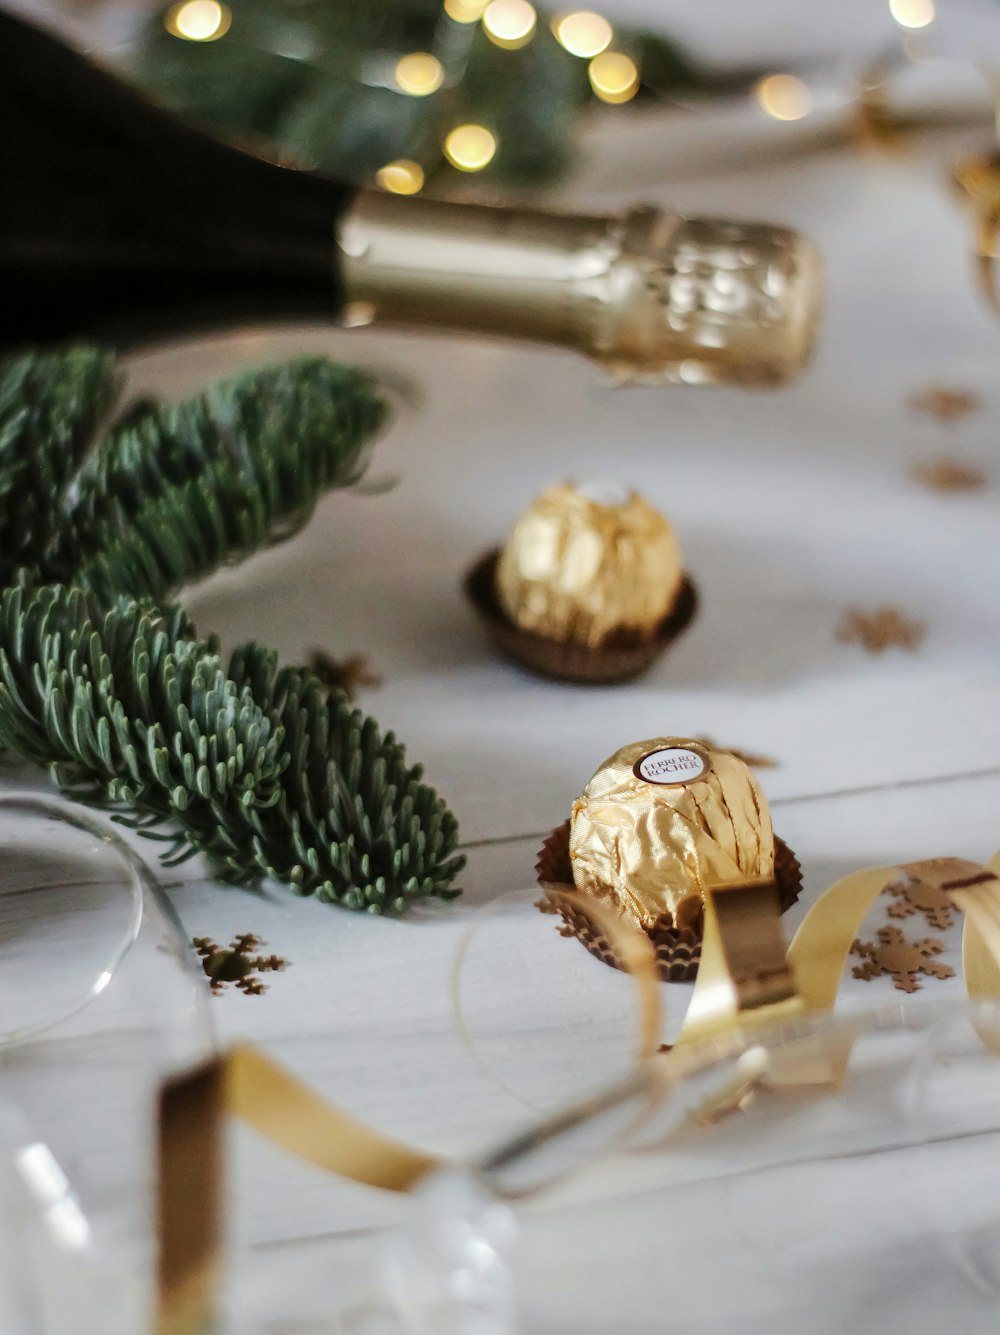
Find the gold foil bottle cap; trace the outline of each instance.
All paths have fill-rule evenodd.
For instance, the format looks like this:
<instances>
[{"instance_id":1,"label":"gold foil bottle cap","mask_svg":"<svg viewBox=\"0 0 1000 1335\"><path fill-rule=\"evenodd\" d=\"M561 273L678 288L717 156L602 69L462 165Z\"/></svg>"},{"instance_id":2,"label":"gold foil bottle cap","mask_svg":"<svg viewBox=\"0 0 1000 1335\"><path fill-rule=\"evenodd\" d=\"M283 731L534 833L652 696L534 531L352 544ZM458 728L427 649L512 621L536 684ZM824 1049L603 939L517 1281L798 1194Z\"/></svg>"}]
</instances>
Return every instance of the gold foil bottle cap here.
<instances>
[{"instance_id":1,"label":"gold foil bottle cap","mask_svg":"<svg viewBox=\"0 0 1000 1335\"><path fill-rule=\"evenodd\" d=\"M560 643L598 648L616 634L625 631L652 637L676 601L684 577L677 538L667 520L637 493L614 484L600 482L579 486L569 483L546 488L518 520L501 554L496 571L497 596L506 615L521 629Z\"/></svg>"},{"instance_id":2,"label":"gold foil bottle cap","mask_svg":"<svg viewBox=\"0 0 1000 1335\"><path fill-rule=\"evenodd\" d=\"M622 747L599 768L573 807L569 851L575 888L614 907L623 919L648 932L669 914L676 928L689 928L699 921L706 888L775 875L775 843L768 804L750 768L735 756L686 738L662 737Z\"/></svg>"},{"instance_id":3,"label":"gold foil bottle cap","mask_svg":"<svg viewBox=\"0 0 1000 1335\"><path fill-rule=\"evenodd\" d=\"M620 381L665 382L689 385L728 384L767 387L789 382L808 363L817 337L822 289L822 263L815 245L800 233L784 227L704 218L682 218L652 209L636 209L622 222L619 252L606 280L612 291L600 304L592 355Z\"/></svg>"},{"instance_id":4,"label":"gold foil bottle cap","mask_svg":"<svg viewBox=\"0 0 1000 1335\"><path fill-rule=\"evenodd\" d=\"M682 216L643 206L619 216L562 214L451 203L361 191L338 232L346 309L362 309L376 321L498 335L570 347L597 361L618 381L691 385L726 384L765 388L790 382L806 365L815 342L822 297L822 267L817 248L799 232L779 226Z\"/></svg>"}]
</instances>

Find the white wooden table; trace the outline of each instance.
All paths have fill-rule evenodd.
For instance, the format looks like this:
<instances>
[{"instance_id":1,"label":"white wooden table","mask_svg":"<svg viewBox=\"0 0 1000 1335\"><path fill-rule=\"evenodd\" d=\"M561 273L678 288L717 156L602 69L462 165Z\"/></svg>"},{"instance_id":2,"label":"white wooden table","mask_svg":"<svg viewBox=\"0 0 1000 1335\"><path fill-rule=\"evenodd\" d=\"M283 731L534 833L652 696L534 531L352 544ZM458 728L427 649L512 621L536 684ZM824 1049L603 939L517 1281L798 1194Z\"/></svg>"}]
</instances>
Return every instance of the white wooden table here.
<instances>
[{"instance_id":1,"label":"white wooden table","mask_svg":"<svg viewBox=\"0 0 1000 1335\"><path fill-rule=\"evenodd\" d=\"M949 853L984 860L1000 845L1000 445L1000 328L972 288L968 221L946 190L946 164L984 135L930 136L894 159L842 147L702 174L652 122L630 143L614 132L594 132L591 160L555 202L613 208L639 196L690 211L765 218L801 227L817 240L827 260L829 299L822 345L809 375L783 394L605 389L584 363L556 352L374 331L255 331L143 355L132 362L135 389L182 395L216 374L309 350L389 368L421 385L420 408L405 411L377 451L372 475L399 474L399 488L379 497L332 494L300 538L192 591L186 599L199 627L219 631L226 645L257 636L294 661L316 646L336 655L363 652L384 683L360 702L401 736L458 815L469 862L457 903L422 907L401 922L351 915L270 887L252 895L211 883L198 863L162 875L188 934L225 940L252 931L292 962L259 999L229 991L211 1002L220 1040L252 1039L332 1099L389 1132L442 1153L471 1153L594 1077L595 1052L611 1069L628 1024L621 978L600 967L530 907L538 838L561 819L596 766L621 743L664 733L698 735L776 757L779 767L761 773L778 831L803 861L806 892L791 921L834 879L860 867ZM600 474L633 483L672 518L703 600L698 622L659 667L629 687L587 690L537 681L494 657L460 598L461 573L547 481ZM323 1177L239 1136L237 1236L261 1257L336 1256L348 1268L367 1246L365 1230L399 1217L406 1205ZM929 627L920 651L870 655L835 638L843 612L891 604ZM481 925L470 952L465 1001L486 1069L474 1061L457 1030L450 993L452 964L469 924L506 892L519 892ZM912 464L948 452L985 469L992 485L977 494L935 494L912 480ZM982 408L950 425L913 411L906 400L932 384L972 390ZM584 1284L543 1331L582 1329L589 1296ZM893 1001L889 979L848 986L847 1005ZM912 1005L951 994L959 985L930 980ZM688 989L669 987L668 1011L682 1013ZM958 965L954 933L943 958Z\"/></svg>"}]
</instances>

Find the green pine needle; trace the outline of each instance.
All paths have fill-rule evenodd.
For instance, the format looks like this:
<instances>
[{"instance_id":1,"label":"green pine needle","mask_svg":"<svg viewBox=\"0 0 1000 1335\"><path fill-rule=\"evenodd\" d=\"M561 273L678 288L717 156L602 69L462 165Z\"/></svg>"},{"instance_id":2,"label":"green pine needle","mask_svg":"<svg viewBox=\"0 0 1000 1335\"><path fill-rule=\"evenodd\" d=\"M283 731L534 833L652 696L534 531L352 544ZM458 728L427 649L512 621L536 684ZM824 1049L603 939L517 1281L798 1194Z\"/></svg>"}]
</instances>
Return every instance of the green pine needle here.
<instances>
[{"instance_id":1,"label":"green pine needle","mask_svg":"<svg viewBox=\"0 0 1000 1335\"><path fill-rule=\"evenodd\" d=\"M78 347L62 353L28 355L0 365L0 582L9 583L18 567L36 565L62 527L66 490L90 447L97 428L108 413L120 390L111 355L93 347Z\"/></svg>"},{"instance_id":2,"label":"green pine needle","mask_svg":"<svg viewBox=\"0 0 1000 1335\"><path fill-rule=\"evenodd\" d=\"M367 464L371 439L384 425L388 409L370 375L318 358L305 358L287 365L245 373L181 404L147 409L101 440L78 479L78 494L65 511L58 540L46 554L42 572L48 577L85 583L106 595L125 592L159 599L227 564L294 534L307 522L320 495L327 490L355 482Z\"/></svg>"},{"instance_id":3,"label":"green pine needle","mask_svg":"<svg viewBox=\"0 0 1000 1335\"><path fill-rule=\"evenodd\" d=\"M270 874L302 893L371 913L401 909L420 895L446 896L465 859L455 856L457 822L393 738L304 668L279 668L273 655L251 644L223 664L216 641L200 639L183 610L163 601L177 587L298 531L325 489L352 483L364 469L372 437L385 421L386 406L370 376L315 358L236 377L179 406L146 407L95 439L120 385L111 357L92 348L29 355L0 367L0 553L9 586L0 593L0 746L48 769L69 795L111 810L149 837L166 839L168 864L201 852L221 879L245 885Z\"/></svg>"}]
</instances>

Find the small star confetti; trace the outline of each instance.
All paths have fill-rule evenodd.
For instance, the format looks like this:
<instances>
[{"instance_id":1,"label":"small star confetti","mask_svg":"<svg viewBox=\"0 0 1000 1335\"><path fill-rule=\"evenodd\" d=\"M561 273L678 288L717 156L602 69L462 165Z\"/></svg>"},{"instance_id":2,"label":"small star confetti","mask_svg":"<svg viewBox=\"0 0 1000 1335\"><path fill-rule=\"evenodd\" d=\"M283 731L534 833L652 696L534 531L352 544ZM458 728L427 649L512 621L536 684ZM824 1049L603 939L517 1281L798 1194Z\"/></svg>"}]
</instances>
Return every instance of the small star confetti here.
<instances>
[{"instance_id":1,"label":"small star confetti","mask_svg":"<svg viewBox=\"0 0 1000 1335\"><path fill-rule=\"evenodd\" d=\"M848 609L837 631L837 639L844 643L858 643L869 653L880 653L890 647L899 647L913 652L920 646L926 632L926 624L905 618L897 609L884 607L871 612L865 612L856 608Z\"/></svg>"},{"instance_id":2,"label":"small star confetti","mask_svg":"<svg viewBox=\"0 0 1000 1335\"><path fill-rule=\"evenodd\" d=\"M910 407L944 422L956 421L977 410L981 406L978 397L969 391L937 386L928 388L911 396L909 400Z\"/></svg>"},{"instance_id":3,"label":"small star confetti","mask_svg":"<svg viewBox=\"0 0 1000 1335\"><path fill-rule=\"evenodd\" d=\"M340 660L320 650L315 650L309 656L308 665L325 686L333 690L341 690L352 702L360 688L376 688L382 685L382 678L371 671L366 655L356 654Z\"/></svg>"},{"instance_id":4,"label":"small star confetti","mask_svg":"<svg viewBox=\"0 0 1000 1335\"><path fill-rule=\"evenodd\" d=\"M936 459L918 463L912 470L913 477L924 486L939 492L969 492L983 489L987 483L987 475L980 469L948 456L942 456Z\"/></svg>"}]
</instances>

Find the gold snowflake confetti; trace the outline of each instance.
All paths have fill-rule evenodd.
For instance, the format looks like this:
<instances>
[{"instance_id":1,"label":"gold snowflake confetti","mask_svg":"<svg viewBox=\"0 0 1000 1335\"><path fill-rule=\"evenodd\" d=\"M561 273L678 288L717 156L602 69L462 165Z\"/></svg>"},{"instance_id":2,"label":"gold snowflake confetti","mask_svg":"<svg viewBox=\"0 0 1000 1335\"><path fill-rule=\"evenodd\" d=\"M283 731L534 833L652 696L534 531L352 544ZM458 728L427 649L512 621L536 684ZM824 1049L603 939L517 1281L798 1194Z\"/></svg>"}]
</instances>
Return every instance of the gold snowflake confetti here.
<instances>
[{"instance_id":1,"label":"gold snowflake confetti","mask_svg":"<svg viewBox=\"0 0 1000 1335\"><path fill-rule=\"evenodd\" d=\"M894 898L895 902L888 908L888 916L900 919L923 913L929 926L939 930L947 930L953 925L955 910L960 911L948 892L941 886L925 881L912 880L908 882L898 882L888 886L882 893Z\"/></svg>"},{"instance_id":2,"label":"gold snowflake confetti","mask_svg":"<svg viewBox=\"0 0 1000 1335\"><path fill-rule=\"evenodd\" d=\"M933 937L909 942L898 927L888 926L878 930L875 942L855 940L850 953L861 958L864 962L852 970L854 978L867 981L886 975L892 976L895 989L910 993L920 990L919 974L943 980L954 976L954 968L935 959L944 949L943 943Z\"/></svg>"},{"instance_id":3,"label":"gold snowflake confetti","mask_svg":"<svg viewBox=\"0 0 1000 1335\"><path fill-rule=\"evenodd\" d=\"M938 386L930 387L911 396L909 400L910 407L944 422L956 421L977 410L981 406L977 396L969 391Z\"/></svg>"},{"instance_id":4,"label":"gold snowflake confetti","mask_svg":"<svg viewBox=\"0 0 1000 1335\"><path fill-rule=\"evenodd\" d=\"M191 943L202 962L202 967L209 980L213 994L218 995L231 983L246 995L259 996L266 992L266 986L257 975L268 972L283 971L289 962L273 954L268 957L253 953L264 943L258 936L249 933L237 935L228 948L219 947L211 937L195 937Z\"/></svg>"},{"instance_id":5,"label":"gold snowflake confetti","mask_svg":"<svg viewBox=\"0 0 1000 1335\"><path fill-rule=\"evenodd\" d=\"M382 678L371 671L367 657L361 654L355 654L343 659L337 659L321 650L315 650L309 655L308 666L328 689L342 690L349 700L353 701L360 688L376 688L382 685Z\"/></svg>"},{"instance_id":6,"label":"gold snowflake confetti","mask_svg":"<svg viewBox=\"0 0 1000 1335\"><path fill-rule=\"evenodd\" d=\"M987 485L987 477L983 470L967 464L949 456L941 456L936 459L918 463L912 470L913 477L924 486L940 492L966 492L980 490Z\"/></svg>"},{"instance_id":7,"label":"gold snowflake confetti","mask_svg":"<svg viewBox=\"0 0 1000 1335\"><path fill-rule=\"evenodd\" d=\"M865 612L856 608L848 609L837 631L837 638L840 642L860 644L867 652L880 653L891 646L914 651L920 646L926 632L925 623L905 618L896 608L884 607L871 612Z\"/></svg>"}]
</instances>

